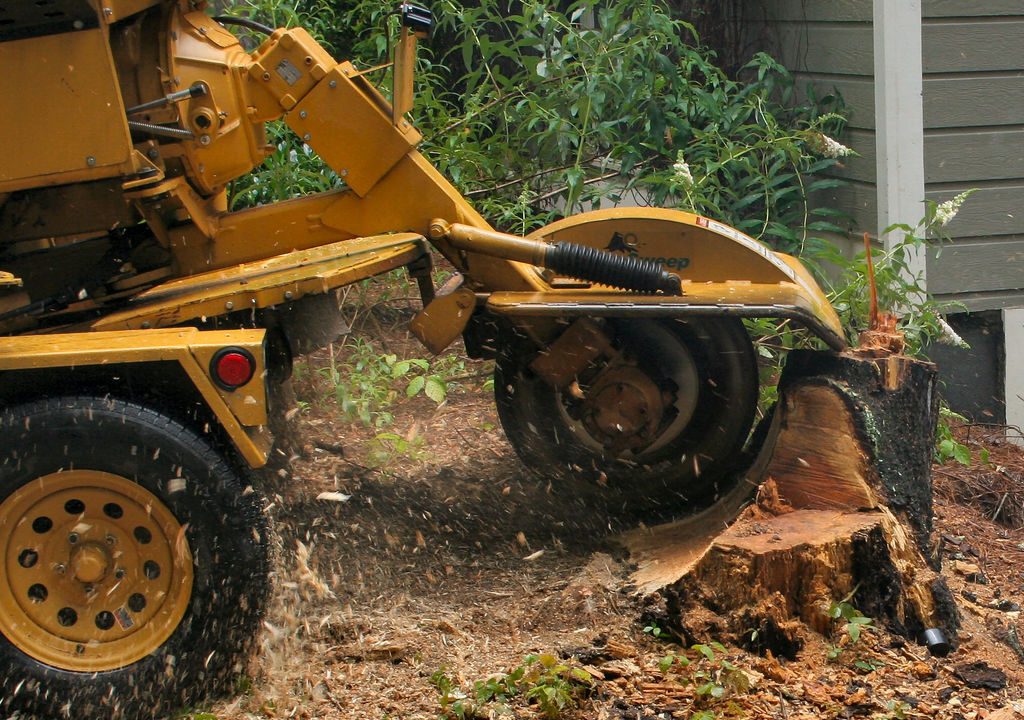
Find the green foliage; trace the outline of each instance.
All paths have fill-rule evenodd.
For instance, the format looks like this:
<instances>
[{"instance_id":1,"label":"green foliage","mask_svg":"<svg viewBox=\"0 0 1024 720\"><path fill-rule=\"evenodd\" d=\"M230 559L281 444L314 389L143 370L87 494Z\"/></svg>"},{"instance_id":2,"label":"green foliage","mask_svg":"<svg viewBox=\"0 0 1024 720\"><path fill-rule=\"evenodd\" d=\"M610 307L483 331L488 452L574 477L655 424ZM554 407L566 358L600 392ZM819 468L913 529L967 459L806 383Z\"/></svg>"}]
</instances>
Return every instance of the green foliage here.
<instances>
[{"instance_id":1,"label":"green foliage","mask_svg":"<svg viewBox=\"0 0 1024 720\"><path fill-rule=\"evenodd\" d=\"M844 599L831 602L828 612L829 617L840 627L840 632L844 633L847 638L839 644L830 646L828 653L829 660L837 660L845 651L859 642L863 631L874 629L873 619L863 615L850 601L860 587L858 585ZM855 664L862 669L874 670L875 666L864 660L858 660Z\"/></svg>"},{"instance_id":2,"label":"green foliage","mask_svg":"<svg viewBox=\"0 0 1024 720\"><path fill-rule=\"evenodd\" d=\"M212 713L204 711L186 709L178 712L174 716L175 720L219 720L218 716Z\"/></svg>"},{"instance_id":3,"label":"green foliage","mask_svg":"<svg viewBox=\"0 0 1024 720\"><path fill-rule=\"evenodd\" d=\"M910 707L902 701L898 700L889 700L886 704L886 714L882 716L886 720L904 720L908 717L907 712Z\"/></svg>"},{"instance_id":4,"label":"green foliage","mask_svg":"<svg viewBox=\"0 0 1024 720\"><path fill-rule=\"evenodd\" d=\"M268 142L277 149L255 171L231 183L229 190L229 206L235 210L285 200L334 189L341 186L341 180L334 171L324 165L321 159L281 121L267 124Z\"/></svg>"},{"instance_id":5,"label":"green foliage","mask_svg":"<svg viewBox=\"0 0 1024 720\"><path fill-rule=\"evenodd\" d=\"M715 713L709 710L700 710L690 716L690 720L716 720L717 717Z\"/></svg>"},{"instance_id":6,"label":"green foliage","mask_svg":"<svg viewBox=\"0 0 1024 720\"><path fill-rule=\"evenodd\" d=\"M232 5L229 13L251 18L271 27L302 27L308 31L319 41L330 45L335 37L341 20L336 9L337 3L331 0L237 0ZM248 31L237 26L232 28L232 32L240 34L245 38ZM252 42L260 42L264 37L257 33Z\"/></svg>"},{"instance_id":7,"label":"green foliage","mask_svg":"<svg viewBox=\"0 0 1024 720\"><path fill-rule=\"evenodd\" d=\"M527 655L523 663L508 673L495 675L475 682L469 692L462 691L443 669L435 672L429 680L438 693L442 719L448 720L464 720L493 717L499 714L511 714L510 704L517 699L536 705L543 717L553 720L561 717L565 711L575 708L580 700L588 695L593 685L592 677L581 669L561 662L551 654Z\"/></svg>"},{"instance_id":8,"label":"green foliage","mask_svg":"<svg viewBox=\"0 0 1024 720\"><path fill-rule=\"evenodd\" d=\"M806 195L836 182L815 176L835 164L838 145L827 137L843 128L836 97L795 105L792 76L766 54L755 55L743 72L744 82L729 77L716 65L713 53L702 46L691 24L673 17L661 0L615 3L582 0L562 5L564 12L537 0L511 6L498 0L432 2L436 23L434 38L421 51L414 118L426 138L421 149L496 226L524 233L557 217L633 194L655 205L676 205L715 217L791 252L807 244L809 233L839 230L834 211L809 211ZM361 0L336 13L328 0L248 0L248 14L270 24L303 24L339 55L370 67L386 61L396 29L392 0ZM232 195L236 207L338 186L338 179L301 143L276 126L270 133L279 152L252 179L239 182ZM387 92L390 70L375 77ZM295 183L289 188L287 174L293 170ZM682 166L690 180L681 181Z\"/></svg>"},{"instance_id":9,"label":"green foliage","mask_svg":"<svg viewBox=\"0 0 1024 720\"><path fill-rule=\"evenodd\" d=\"M730 696L747 692L750 688L749 676L725 657L726 649L721 643L711 642L706 644L694 644L689 651L668 654L659 661L659 668L663 673L675 675L684 684L693 684L695 695L699 702L708 702L720 700Z\"/></svg>"},{"instance_id":10,"label":"green foliage","mask_svg":"<svg viewBox=\"0 0 1024 720\"><path fill-rule=\"evenodd\" d=\"M669 641L674 639L675 635L670 631L664 630L655 622L651 622L643 628L643 632L650 635L656 639Z\"/></svg>"},{"instance_id":11,"label":"green foliage","mask_svg":"<svg viewBox=\"0 0 1024 720\"><path fill-rule=\"evenodd\" d=\"M952 460L966 466L971 465L972 461L970 449L964 444L958 441L954 435L951 426L953 422L966 422L966 418L943 406L940 409L940 418L936 428L935 461L944 464ZM982 449L982 463L986 465L988 458L988 451Z\"/></svg>"},{"instance_id":12,"label":"green foliage","mask_svg":"<svg viewBox=\"0 0 1024 720\"><path fill-rule=\"evenodd\" d=\"M762 419L778 400L778 384L787 352L795 348L815 346L817 343L806 330L794 328L789 319L781 322L771 318L745 319L744 323L751 337L758 357L759 381L758 414Z\"/></svg>"},{"instance_id":13,"label":"green foliage","mask_svg":"<svg viewBox=\"0 0 1024 720\"><path fill-rule=\"evenodd\" d=\"M925 201L926 215L915 225L897 224L886 229L885 234L899 237L888 251L873 253L879 308L901 315L899 328L906 336L908 354L922 356L929 345L939 341L966 346L945 321L942 307L924 290L922 278L911 269L909 259L912 254L933 250L939 254L943 244L950 239L945 227L955 215L964 201L972 194L973 190L959 195L953 200L941 204ZM833 305L851 334L868 326L870 296L866 253L860 253L852 260L845 259L835 247L830 250L823 249L814 259L819 263L829 262L843 270L839 280L831 285L829 295Z\"/></svg>"},{"instance_id":14,"label":"green foliage","mask_svg":"<svg viewBox=\"0 0 1024 720\"><path fill-rule=\"evenodd\" d=\"M442 356L432 362L421 358L399 359L395 353L380 352L372 342L357 337L346 343L347 351L341 360L332 353L330 364L320 369L320 373L333 389L334 398L343 416L350 420L358 420L368 426L383 428L392 424L394 417L390 410L400 394L411 398L422 394L438 404L444 403L450 388L450 376L464 369L463 361L455 355ZM392 449L402 454L408 454L414 447L402 439L400 444L388 433L377 436L382 443L390 443Z\"/></svg>"}]
</instances>

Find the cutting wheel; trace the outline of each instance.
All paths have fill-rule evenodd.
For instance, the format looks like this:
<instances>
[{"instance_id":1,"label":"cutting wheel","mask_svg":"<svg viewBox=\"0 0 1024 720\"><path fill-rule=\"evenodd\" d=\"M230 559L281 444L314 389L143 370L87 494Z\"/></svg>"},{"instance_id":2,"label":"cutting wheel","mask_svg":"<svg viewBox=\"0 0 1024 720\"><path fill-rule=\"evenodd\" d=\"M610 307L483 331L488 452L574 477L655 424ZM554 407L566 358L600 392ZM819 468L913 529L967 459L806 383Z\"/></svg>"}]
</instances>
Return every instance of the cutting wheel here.
<instances>
[{"instance_id":1,"label":"cutting wheel","mask_svg":"<svg viewBox=\"0 0 1024 720\"><path fill-rule=\"evenodd\" d=\"M757 364L750 339L740 320L725 319L673 321L667 320L607 320L606 332L612 339L612 351L587 367L567 389L554 389L529 368L536 353L523 352L523 345L507 344L496 365L495 389L499 415L509 439L524 462L538 474L566 480L605 484L640 503L650 501L679 508L706 505L731 482L730 473L740 460L756 410L758 386Z\"/></svg>"}]
</instances>

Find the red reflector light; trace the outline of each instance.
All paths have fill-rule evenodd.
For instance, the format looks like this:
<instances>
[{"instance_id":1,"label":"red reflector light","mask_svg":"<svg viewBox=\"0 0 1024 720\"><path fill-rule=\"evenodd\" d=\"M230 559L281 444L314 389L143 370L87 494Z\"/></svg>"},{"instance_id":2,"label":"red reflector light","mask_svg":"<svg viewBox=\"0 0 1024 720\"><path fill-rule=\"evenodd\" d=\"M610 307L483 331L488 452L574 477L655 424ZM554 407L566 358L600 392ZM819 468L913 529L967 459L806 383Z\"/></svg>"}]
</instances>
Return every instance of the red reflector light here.
<instances>
[{"instance_id":1,"label":"red reflector light","mask_svg":"<svg viewBox=\"0 0 1024 720\"><path fill-rule=\"evenodd\" d=\"M226 349L219 352L213 359L212 367L214 379L223 387L227 389L234 389L248 383L252 378L255 371L255 360L249 353L240 349Z\"/></svg>"}]
</instances>

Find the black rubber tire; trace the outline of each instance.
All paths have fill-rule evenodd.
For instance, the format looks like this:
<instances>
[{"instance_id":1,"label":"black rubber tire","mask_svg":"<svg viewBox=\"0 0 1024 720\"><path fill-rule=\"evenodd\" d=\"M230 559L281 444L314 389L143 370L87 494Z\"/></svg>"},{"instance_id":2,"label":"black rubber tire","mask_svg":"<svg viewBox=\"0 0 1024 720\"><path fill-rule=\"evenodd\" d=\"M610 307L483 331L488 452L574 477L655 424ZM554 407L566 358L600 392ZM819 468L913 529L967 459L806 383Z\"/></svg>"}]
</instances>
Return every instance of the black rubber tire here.
<instances>
[{"instance_id":1,"label":"black rubber tire","mask_svg":"<svg viewBox=\"0 0 1024 720\"><path fill-rule=\"evenodd\" d=\"M183 618L169 639L152 654L126 667L97 673L72 672L46 665L24 654L0 634L0 714L47 718L153 718L231 687L252 647L261 622L269 592L271 532L261 496L246 485L227 459L191 430L156 411L125 401L92 397L65 397L5 408L0 415L0 502L31 479L66 469L105 471L135 481L162 501L183 527L194 559L192 596ZM173 478L184 478L170 493L164 483Z\"/></svg>"},{"instance_id":2,"label":"black rubber tire","mask_svg":"<svg viewBox=\"0 0 1024 720\"><path fill-rule=\"evenodd\" d=\"M515 342L502 343L495 367L495 393L499 417L507 437L520 457L534 474L564 482L579 496L611 506L644 511L661 508L668 512L703 508L734 483L756 410L758 391L758 369L751 341L741 321L730 319L651 320L627 319L607 321L618 337L617 344L657 374L659 362L666 362L643 341L656 333L664 344L666 335L675 339L679 352L687 352L698 375L696 407L686 427L673 428L674 437L662 441L656 449L623 459L601 451L582 425L573 422L563 408L561 395L527 368L534 355Z\"/></svg>"}]
</instances>

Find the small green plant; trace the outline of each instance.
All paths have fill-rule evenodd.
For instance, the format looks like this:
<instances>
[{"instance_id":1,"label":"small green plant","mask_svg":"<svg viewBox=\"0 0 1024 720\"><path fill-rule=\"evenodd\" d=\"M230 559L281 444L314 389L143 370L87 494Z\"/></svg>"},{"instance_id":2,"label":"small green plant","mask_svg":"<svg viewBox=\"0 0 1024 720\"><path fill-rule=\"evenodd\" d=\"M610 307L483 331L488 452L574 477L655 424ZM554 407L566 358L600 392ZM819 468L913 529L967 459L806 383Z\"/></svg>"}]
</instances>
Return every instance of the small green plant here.
<instances>
[{"instance_id":1,"label":"small green plant","mask_svg":"<svg viewBox=\"0 0 1024 720\"><path fill-rule=\"evenodd\" d=\"M936 428L935 460L943 464L953 460L965 466L971 465L972 460L970 450L966 445L958 441L952 431L951 423L958 422L966 422L966 418L954 412L943 405L940 409L940 420ZM982 463L987 463L988 450L982 450Z\"/></svg>"},{"instance_id":2,"label":"small green plant","mask_svg":"<svg viewBox=\"0 0 1024 720\"><path fill-rule=\"evenodd\" d=\"M711 702L748 691L750 687L749 676L725 657L727 650L722 644L714 641L706 644L696 644L690 647L689 653L671 653L659 660L659 669L664 673L679 673L679 679L685 684L693 684L695 696L699 702Z\"/></svg>"},{"instance_id":3,"label":"small green plant","mask_svg":"<svg viewBox=\"0 0 1024 720\"><path fill-rule=\"evenodd\" d=\"M421 358L399 359L396 354L379 352L372 342L357 337L349 343L347 354L341 360L332 352L329 364L320 369L320 374L333 389L333 395L345 419L361 421L364 425L381 428L391 425L394 420L391 408L401 393L411 398L422 394L438 404L444 403L450 389L450 378L464 368L464 361L453 355L443 356L431 362ZM394 438L383 438L390 441Z\"/></svg>"},{"instance_id":4,"label":"small green plant","mask_svg":"<svg viewBox=\"0 0 1024 720\"><path fill-rule=\"evenodd\" d=\"M863 631L874 629L873 619L862 614L850 601L856 593L860 586L856 586L844 599L831 602L828 612L829 617L836 623L840 625L840 631L846 635L839 643L830 646L827 655L829 660L836 661L848 649L859 642ZM868 663L868 661L858 660L858 662ZM877 669L870 666L870 670Z\"/></svg>"},{"instance_id":5,"label":"small green plant","mask_svg":"<svg viewBox=\"0 0 1024 720\"><path fill-rule=\"evenodd\" d=\"M908 705L902 701L898 700L889 700L886 704L886 714L882 717L886 720L905 720L907 717L907 713Z\"/></svg>"},{"instance_id":6,"label":"small green plant","mask_svg":"<svg viewBox=\"0 0 1024 720\"><path fill-rule=\"evenodd\" d=\"M669 641L674 639L674 635L669 631L662 629L657 623L653 621L643 628L643 632L650 635L656 639Z\"/></svg>"},{"instance_id":7,"label":"small green plant","mask_svg":"<svg viewBox=\"0 0 1024 720\"><path fill-rule=\"evenodd\" d=\"M452 718L459 720L475 717L474 703L465 695L443 668L434 672L430 678L430 683L438 693L438 698L441 709L440 717L445 719Z\"/></svg>"},{"instance_id":8,"label":"small green plant","mask_svg":"<svg viewBox=\"0 0 1024 720\"><path fill-rule=\"evenodd\" d=\"M368 462L371 467L380 467L388 465L396 457L402 457L414 460L423 459L425 439L418 434L412 437L406 437L390 432L380 432L370 441L367 453Z\"/></svg>"},{"instance_id":9,"label":"small green plant","mask_svg":"<svg viewBox=\"0 0 1024 720\"><path fill-rule=\"evenodd\" d=\"M194 710L184 710L174 715L175 720L219 720L218 716L210 712Z\"/></svg>"},{"instance_id":10,"label":"small green plant","mask_svg":"<svg viewBox=\"0 0 1024 720\"><path fill-rule=\"evenodd\" d=\"M969 190L941 204L925 200L925 216L915 225L895 224L885 230L884 235L900 235L898 241L891 244L888 250L873 255L879 308L900 314L899 328L906 337L906 353L921 357L931 343L940 342L966 347L964 342L945 320L943 307L928 294L921 278L911 267L911 257L926 250L941 253L942 245L951 240L946 227L973 191ZM852 260L845 259L834 246L820 252L816 260L843 268L839 280L831 284L829 297L853 340L857 331L867 328L871 296L866 253L860 253Z\"/></svg>"},{"instance_id":11,"label":"small green plant","mask_svg":"<svg viewBox=\"0 0 1024 720\"><path fill-rule=\"evenodd\" d=\"M444 669L440 670L431 675L430 682L438 693L442 720L469 720L511 713L510 704L517 698L537 706L544 718L556 720L566 711L577 707L580 700L587 696L592 688L593 680L584 670L562 662L550 654L527 655L523 663L508 673L500 674L474 682L471 692L463 692Z\"/></svg>"}]
</instances>

